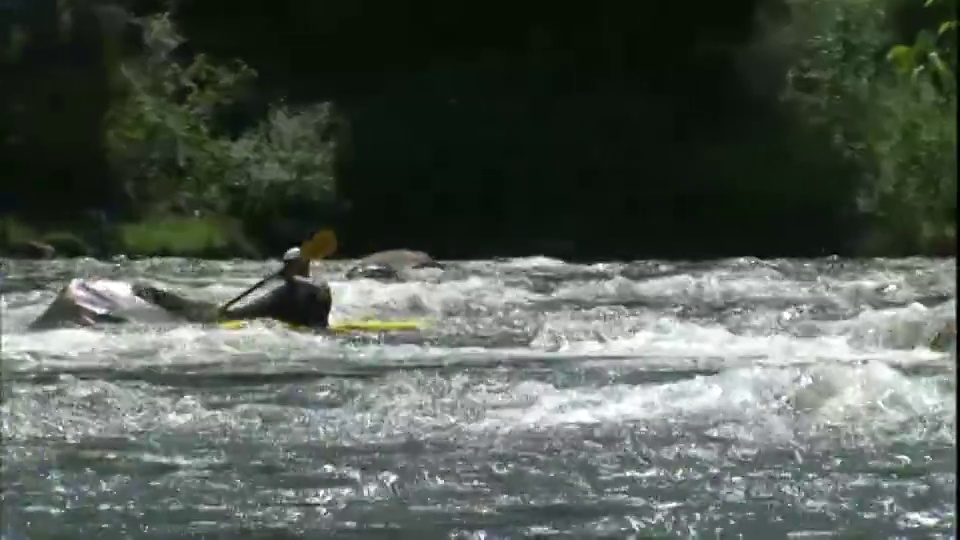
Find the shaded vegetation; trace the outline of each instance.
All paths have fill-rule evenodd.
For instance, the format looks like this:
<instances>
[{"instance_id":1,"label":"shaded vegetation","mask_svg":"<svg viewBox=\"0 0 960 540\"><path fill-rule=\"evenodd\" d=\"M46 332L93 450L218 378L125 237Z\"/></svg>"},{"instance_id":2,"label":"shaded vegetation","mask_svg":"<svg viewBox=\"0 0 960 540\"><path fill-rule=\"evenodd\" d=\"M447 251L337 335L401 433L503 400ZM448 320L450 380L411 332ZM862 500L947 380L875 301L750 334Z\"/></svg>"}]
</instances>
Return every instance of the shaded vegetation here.
<instances>
[{"instance_id":1,"label":"shaded vegetation","mask_svg":"<svg viewBox=\"0 0 960 540\"><path fill-rule=\"evenodd\" d=\"M576 258L611 257L955 253L956 185L956 5L945 0L781 0L691 4L609 2L591 6L526 3L344 2L297 0L280 5L264 0L88 3L38 0L3 7L1 84L0 161L12 164L0 188L0 211L35 229L2 236L8 245L28 237L58 243L64 252L244 256L277 252L323 226L337 225L346 254L396 247L423 249L443 258L540 253Z\"/></svg>"},{"instance_id":2,"label":"shaded vegetation","mask_svg":"<svg viewBox=\"0 0 960 540\"><path fill-rule=\"evenodd\" d=\"M955 244L957 154L957 107L955 79L956 60L955 3L933 1L895 4L891 12L901 16L893 19L874 2L816 0L795 5L796 18L811 26L807 29L799 28L800 35L813 35L818 38L804 41L798 61L788 76L791 83L784 97L801 110L808 123L824 125L834 146L856 165L858 215L863 219L867 234L860 248L868 253L893 255L950 251Z\"/></svg>"},{"instance_id":3,"label":"shaded vegetation","mask_svg":"<svg viewBox=\"0 0 960 540\"><path fill-rule=\"evenodd\" d=\"M256 250L250 245L241 232L239 225L231 220L206 218L168 218L157 219L128 224L124 224L119 227L121 249L123 253L134 256L176 256L208 258L251 257L256 255Z\"/></svg>"}]
</instances>

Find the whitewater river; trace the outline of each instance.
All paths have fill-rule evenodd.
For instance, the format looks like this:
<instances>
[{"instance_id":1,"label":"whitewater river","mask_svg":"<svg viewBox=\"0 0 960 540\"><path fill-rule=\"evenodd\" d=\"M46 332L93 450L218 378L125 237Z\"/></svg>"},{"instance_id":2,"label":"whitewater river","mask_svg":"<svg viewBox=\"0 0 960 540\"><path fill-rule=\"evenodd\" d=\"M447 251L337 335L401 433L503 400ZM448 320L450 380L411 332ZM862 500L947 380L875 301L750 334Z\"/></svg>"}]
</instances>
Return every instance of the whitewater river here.
<instances>
[{"instance_id":1,"label":"whitewater river","mask_svg":"<svg viewBox=\"0 0 960 540\"><path fill-rule=\"evenodd\" d=\"M207 299L227 299L275 268L274 264L164 260L112 263L78 260L49 263L3 262L3 521L8 538L416 538L808 538L952 538L955 515L955 347L944 353L929 349L928 339L956 311L955 260L799 261L740 259L691 264L656 262L574 265L543 258L459 263L395 284L340 279L347 263L316 264L335 292L334 318L423 318L431 324L422 337L328 339L259 324L239 331L190 326L23 331L69 276L153 280Z\"/></svg>"}]
</instances>

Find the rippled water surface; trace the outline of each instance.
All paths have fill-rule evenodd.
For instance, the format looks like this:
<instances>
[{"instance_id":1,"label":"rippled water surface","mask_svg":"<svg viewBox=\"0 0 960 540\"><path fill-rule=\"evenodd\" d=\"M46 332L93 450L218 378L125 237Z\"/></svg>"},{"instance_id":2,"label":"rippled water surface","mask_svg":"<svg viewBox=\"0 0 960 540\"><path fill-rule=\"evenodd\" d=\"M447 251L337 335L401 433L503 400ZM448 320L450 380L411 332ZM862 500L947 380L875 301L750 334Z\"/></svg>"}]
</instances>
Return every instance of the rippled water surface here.
<instances>
[{"instance_id":1,"label":"rippled water surface","mask_svg":"<svg viewBox=\"0 0 960 540\"><path fill-rule=\"evenodd\" d=\"M346 262L316 264L334 288L334 318L424 317L431 325L421 337L334 339L257 324L242 330L131 325L100 330L23 331L69 277L149 278L199 297L227 299L273 268L265 263L218 263L187 261L4 263L2 405L4 525L32 538L294 538L615 538L636 537L765 539L859 534L861 538L955 537L955 351L933 352L927 341L955 312L955 260L767 261L741 259L689 264L648 262L578 266L541 258L458 263L392 284L342 280Z\"/></svg>"}]
</instances>

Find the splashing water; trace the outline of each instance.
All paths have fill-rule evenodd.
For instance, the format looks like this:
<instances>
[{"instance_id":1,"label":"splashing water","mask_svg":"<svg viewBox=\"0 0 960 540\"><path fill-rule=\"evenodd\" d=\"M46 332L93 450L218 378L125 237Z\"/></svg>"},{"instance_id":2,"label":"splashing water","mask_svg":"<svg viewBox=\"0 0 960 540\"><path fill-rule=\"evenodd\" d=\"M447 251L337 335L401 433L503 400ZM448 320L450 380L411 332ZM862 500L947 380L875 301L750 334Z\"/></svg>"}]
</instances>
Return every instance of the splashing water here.
<instances>
[{"instance_id":1,"label":"splashing water","mask_svg":"<svg viewBox=\"0 0 960 540\"><path fill-rule=\"evenodd\" d=\"M389 284L341 279L347 263L325 263L319 268L334 289L334 319L421 317L433 322L418 340L334 339L257 324L237 331L195 326L136 325L30 333L25 330L68 278L151 279L199 298L226 300L269 271L263 263L157 260L111 264L85 260L5 263L2 351L5 522L30 539L95 534L102 538L243 537L256 533L309 538L373 538L624 537L633 536L773 538L845 534L868 537L950 535L955 513L955 343L947 353L929 348L931 337L956 315L955 261L917 259L860 261L735 259L705 263L647 262L582 266L542 258L454 263L445 271L425 270L419 280Z\"/></svg>"}]
</instances>

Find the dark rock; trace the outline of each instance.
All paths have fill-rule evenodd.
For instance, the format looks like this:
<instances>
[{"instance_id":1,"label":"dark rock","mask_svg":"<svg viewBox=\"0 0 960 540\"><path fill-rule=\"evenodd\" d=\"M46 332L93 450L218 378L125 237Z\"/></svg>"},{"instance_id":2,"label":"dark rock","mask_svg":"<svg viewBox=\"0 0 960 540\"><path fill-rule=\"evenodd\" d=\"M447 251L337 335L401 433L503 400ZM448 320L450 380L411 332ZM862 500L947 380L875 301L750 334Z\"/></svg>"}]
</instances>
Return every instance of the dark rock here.
<instances>
[{"instance_id":1,"label":"dark rock","mask_svg":"<svg viewBox=\"0 0 960 540\"><path fill-rule=\"evenodd\" d=\"M931 340L929 344L931 349L942 352L947 350L956 343L957 332L955 320L946 322L941 330L938 331Z\"/></svg>"},{"instance_id":2,"label":"dark rock","mask_svg":"<svg viewBox=\"0 0 960 540\"><path fill-rule=\"evenodd\" d=\"M56 256L56 251L54 247L48 244L37 241L16 241L4 247L3 252L12 257L27 259L48 259Z\"/></svg>"},{"instance_id":3,"label":"dark rock","mask_svg":"<svg viewBox=\"0 0 960 540\"><path fill-rule=\"evenodd\" d=\"M435 260L427 252L399 249L376 252L361 259L346 272L346 279L358 279L362 278L384 280L401 280L400 273L406 270L425 268L445 268L442 264Z\"/></svg>"},{"instance_id":4,"label":"dark rock","mask_svg":"<svg viewBox=\"0 0 960 540\"><path fill-rule=\"evenodd\" d=\"M84 257L89 256L93 253L93 249L82 239L70 233L52 233L44 236L42 243L51 247L60 257Z\"/></svg>"},{"instance_id":5,"label":"dark rock","mask_svg":"<svg viewBox=\"0 0 960 540\"><path fill-rule=\"evenodd\" d=\"M399 275L397 270L390 266L377 264L361 265L358 264L350 268L344 276L348 279L360 279L364 278L371 279L395 281L400 279Z\"/></svg>"}]
</instances>

